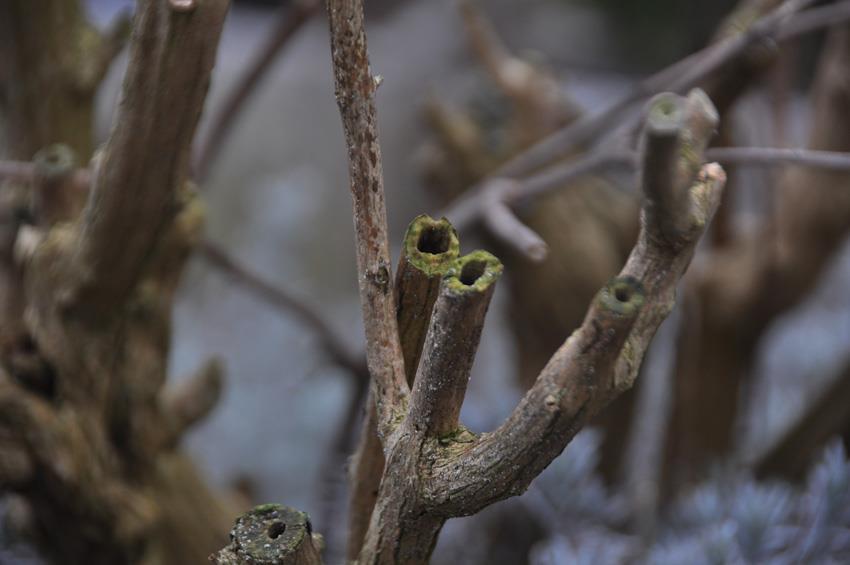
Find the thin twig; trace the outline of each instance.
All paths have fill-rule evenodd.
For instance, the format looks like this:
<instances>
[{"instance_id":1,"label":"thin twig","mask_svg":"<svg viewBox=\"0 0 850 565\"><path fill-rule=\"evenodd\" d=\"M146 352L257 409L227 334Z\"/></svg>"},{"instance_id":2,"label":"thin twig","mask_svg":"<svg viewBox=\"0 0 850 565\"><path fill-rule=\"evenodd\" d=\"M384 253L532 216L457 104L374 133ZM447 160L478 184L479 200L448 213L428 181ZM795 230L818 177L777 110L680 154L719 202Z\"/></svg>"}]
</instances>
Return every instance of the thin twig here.
<instances>
[{"instance_id":1,"label":"thin twig","mask_svg":"<svg viewBox=\"0 0 850 565\"><path fill-rule=\"evenodd\" d=\"M793 165L814 168L818 168L836 171L850 171L850 153L792 148L731 147L720 147L707 150L706 155L707 159L731 165L762 167L789 166Z\"/></svg>"},{"instance_id":2,"label":"thin twig","mask_svg":"<svg viewBox=\"0 0 850 565\"><path fill-rule=\"evenodd\" d=\"M313 330L319 338L323 347L334 362L359 378L366 379L368 375L362 353L354 353L328 324L318 312L304 302L278 287L272 285L236 262L217 246L205 240L197 248L198 255L212 266L231 277L235 281L277 309L288 314L294 314Z\"/></svg>"},{"instance_id":3,"label":"thin twig","mask_svg":"<svg viewBox=\"0 0 850 565\"><path fill-rule=\"evenodd\" d=\"M476 197L476 202L480 202L481 217L493 234L527 256L532 261L540 260L532 247L518 246L516 242L531 242L540 237L514 215L509 206L520 204L553 191L569 187L570 183L585 176L618 169L636 170L638 154L634 151L619 149L610 149L589 154L579 159L555 166L517 182L502 180L511 184L510 190L503 191L500 183L493 183ZM723 165L762 167L802 166L837 171L850 171L850 153L790 148L721 147L707 149L705 154L707 161L716 161ZM493 212L489 202L495 193L506 206L500 212L512 215L511 222L501 217L487 217ZM529 232L534 235L524 235L522 231Z\"/></svg>"},{"instance_id":4,"label":"thin twig","mask_svg":"<svg viewBox=\"0 0 850 565\"><path fill-rule=\"evenodd\" d=\"M262 82L274 62L292 38L317 12L322 3L318 0L299 0L292 3L290 8L281 10L280 16L273 30L247 70L227 96L220 109L211 119L209 133L197 154L195 169L198 178L202 180L207 178L213 164L242 111L246 108L247 102Z\"/></svg>"},{"instance_id":5,"label":"thin twig","mask_svg":"<svg viewBox=\"0 0 850 565\"><path fill-rule=\"evenodd\" d=\"M510 194L515 188L516 183L509 180L504 180L499 183L494 183L491 190L484 191L485 201L484 222L490 232L496 237L505 242L509 242L514 249L534 262L542 262L548 255L548 246L541 236L520 221L506 203Z\"/></svg>"}]
</instances>

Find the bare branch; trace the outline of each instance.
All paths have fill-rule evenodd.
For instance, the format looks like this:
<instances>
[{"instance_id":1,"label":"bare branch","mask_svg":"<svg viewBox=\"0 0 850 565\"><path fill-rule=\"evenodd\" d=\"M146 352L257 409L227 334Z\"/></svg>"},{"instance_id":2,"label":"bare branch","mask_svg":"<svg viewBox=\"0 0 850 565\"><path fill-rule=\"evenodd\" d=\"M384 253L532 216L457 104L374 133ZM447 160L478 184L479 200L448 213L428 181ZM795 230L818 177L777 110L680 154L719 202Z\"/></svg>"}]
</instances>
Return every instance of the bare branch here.
<instances>
[{"instance_id":1,"label":"bare branch","mask_svg":"<svg viewBox=\"0 0 850 565\"><path fill-rule=\"evenodd\" d=\"M488 307L496 284L503 270L502 263L488 252L478 251L458 259L443 280L428 331L422 360L418 370L412 393L407 424L431 437L440 437L458 430L458 420Z\"/></svg>"},{"instance_id":2,"label":"bare branch","mask_svg":"<svg viewBox=\"0 0 850 565\"><path fill-rule=\"evenodd\" d=\"M322 3L318 0L297 0L288 8L282 9L277 22L266 41L236 85L228 94L220 109L210 120L209 132L197 153L195 168L197 176L202 180L207 177L225 142L247 102L261 84L271 67L297 32L317 13Z\"/></svg>"},{"instance_id":3,"label":"bare branch","mask_svg":"<svg viewBox=\"0 0 850 565\"><path fill-rule=\"evenodd\" d=\"M402 347L405 359L405 369L408 385L412 387L428 330L433 308L440 290L440 282L459 255L459 243L456 231L447 220L434 220L426 215L419 215L409 226L405 235L396 279L397 301L397 316Z\"/></svg>"},{"instance_id":4,"label":"bare branch","mask_svg":"<svg viewBox=\"0 0 850 565\"><path fill-rule=\"evenodd\" d=\"M81 299L97 305L100 312L106 312L125 297L139 277L154 247L176 212L176 193L186 176L191 141L202 110L216 53L218 40L229 4L228 0L208 0L188 11L176 11L164 0L141 3L137 13L131 45L130 60L114 127L98 164L88 204L80 227L79 250L73 253L74 278L82 285Z\"/></svg>"},{"instance_id":5,"label":"bare branch","mask_svg":"<svg viewBox=\"0 0 850 565\"><path fill-rule=\"evenodd\" d=\"M706 147L717 127L718 116L711 102L701 90L693 90L686 100L672 93L659 94L650 103L643 136L643 162L641 166L641 188L647 199L646 213L652 216L647 222L648 226L658 226L660 231L657 235L671 242L682 240L682 233L690 228L692 202L688 190L702 161Z\"/></svg>"},{"instance_id":6,"label":"bare branch","mask_svg":"<svg viewBox=\"0 0 850 565\"><path fill-rule=\"evenodd\" d=\"M651 235L661 229L658 215L645 212L640 238L620 276L599 293L582 325L555 354L517 408L499 429L478 438L435 475L452 477L452 485L433 484L436 504L444 513L473 513L492 502L523 491L532 479L558 455L573 436L590 417L621 392L632 386L645 351L658 326L672 307L676 285L690 262L695 246L716 209L725 177L718 165L705 165L689 187L689 229L680 232L678 241L666 241ZM644 164L664 161L643 157ZM695 123L689 116L685 123ZM653 144L643 144L647 150ZM697 144L705 141L695 138Z\"/></svg>"},{"instance_id":7,"label":"bare branch","mask_svg":"<svg viewBox=\"0 0 850 565\"><path fill-rule=\"evenodd\" d=\"M397 414L409 392L405 377L404 362L398 332L389 250L380 147L378 143L375 102L376 82L369 68L362 0L327 0L336 97L342 119L348 151L350 188L353 200L359 285L367 345L367 361L373 382L381 435L384 440L393 429Z\"/></svg>"},{"instance_id":8,"label":"bare branch","mask_svg":"<svg viewBox=\"0 0 850 565\"><path fill-rule=\"evenodd\" d=\"M459 245L456 230L444 219L436 221L425 214L414 219L408 227L403 242L396 281L397 299L397 315L408 385L412 386L420 361L435 303L439 293L442 278L458 257ZM351 487L351 499L349 517L348 560L354 560L360 552L373 510L384 469L384 454L377 432L377 419L374 399L370 394L367 411L360 442L352 460Z\"/></svg>"},{"instance_id":9,"label":"bare branch","mask_svg":"<svg viewBox=\"0 0 850 565\"><path fill-rule=\"evenodd\" d=\"M748 167L770 167L795 165L803 167L845 172L850 171L850 153L794 148L729 147L717 147L706 150L706 158L727 165L736 165Z\"/></svg>"},{"instance_id":10,"label":"bare branch","mask_svg":"<svg viewBox=\"0 0 850 565\"><path fill-rule=\"evenodd\" d=\"M534 262L540 262L546 259L548 252L548 247L545 241L535 232L520 221L506 203L509 194L516 189L516 183L508 180L496 181L484 193L484 205L483 218L484 224L494 236L514 247L519 253L527 257Z\"/></svg>"},{"instance_id":11,"label":"bare branch","mask_svg":"<svg viewBox=\"0 0 850 565\"><path fill-rule=\"evenodd\" d=\"M599 112L585 116L547 137L501 166L484 180L472 187L441 213L460 231L480 220L483 211L480 194L492 180L500 177L515 178L525 176L580 147L594 142L607 133L612 126L621 124L621 117L639 102L663 90L681 92L694 86L724 65L734 61L752 47L768 41L788 41L810 32L840 23L850 17L850 0L801 12L812 0L787 0L776 10L752 23L746 31L729 37L683 59L647 78L624 97ZM806 22L805 26L797 24L802 21Z\"/></svg>"}]
</instances>

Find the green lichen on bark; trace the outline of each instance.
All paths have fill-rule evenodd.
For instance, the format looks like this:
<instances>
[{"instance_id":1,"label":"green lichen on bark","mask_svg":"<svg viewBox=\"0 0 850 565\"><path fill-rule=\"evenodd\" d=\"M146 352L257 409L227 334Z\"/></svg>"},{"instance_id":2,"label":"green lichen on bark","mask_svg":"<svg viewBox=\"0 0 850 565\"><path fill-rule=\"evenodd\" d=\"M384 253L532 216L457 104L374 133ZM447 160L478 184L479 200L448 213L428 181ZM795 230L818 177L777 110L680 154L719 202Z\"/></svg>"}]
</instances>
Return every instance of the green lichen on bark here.
<instances>
[{"instance_id":1,"label":"green lichen on bark","mask_svg":"<svg viewBox=\"0 0 850 565\"><path fill-rule=\"evenodd\" d=\"M455 293L483 292L500 278L503 271L503 266L500 260L487 251L478 250L465 255L455 261L451 268L446 272L445 283L448 289Z\"/></svg>"},{"instance_id":2,"label":"green lichen on bark","mask_svg":"<svg viewBox=\"0 0 850 565\"><path fill-rule=\"evenodd\" d=\"M422 214L414 219L410 224L404 237L404 251L407 261L428 276L442 274L446 269L450 261L454 260L459 254L459 239L456 231L446 218L435 220L426 214Z\"/></svg>"},{"instance_id":3,"label":"green lichen on bark","mask_svg":"<svg viewBox=\"0 0 850 565\"><path fill-rule=\"evenodd\" d=\"M238 518L231 533L232 543L227 550L246 563L254 563L258 565L284 563L302 549L302 544L311 542L312 528L307 514L279 504L262 504Z\"/></svg>"}]
</instances>

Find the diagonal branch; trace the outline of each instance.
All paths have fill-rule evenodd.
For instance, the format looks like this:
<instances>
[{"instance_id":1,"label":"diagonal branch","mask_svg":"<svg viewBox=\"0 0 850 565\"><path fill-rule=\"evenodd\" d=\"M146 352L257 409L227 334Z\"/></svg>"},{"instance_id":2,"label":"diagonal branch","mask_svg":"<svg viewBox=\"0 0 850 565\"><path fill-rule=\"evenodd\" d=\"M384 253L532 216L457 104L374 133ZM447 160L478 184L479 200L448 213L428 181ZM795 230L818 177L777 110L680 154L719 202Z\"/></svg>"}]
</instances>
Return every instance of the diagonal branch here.
<instances>
[{"instance_id":1,"label":"diagonal branch","mask_svg":"<svg viewBox=\"0 0 850 565\"><path fill-rule=\"evenodd\" d=\"M319 338L323 347L333 362L349 371L358 379L367 378L368 374L362 356L362 352L354 352L335 332L323 317L310 306L282 289L271 284L240 265L215 244L206 241L200 243L197 249L198 255L212 267L233 278L233 280L266 302L282 312L293 314L313 330Z\"/></svg>"},{"instance_id":2,"label":"diagonal branch","mask_svg":"<svg viewBox=\"0 0 850 565\"><path fill-rule=\"evenodd\" d=\"M622 126L622 118L640 102L659 92L666 90L682 92L704 80L712 74L735 62L752 48L770 41L780 42L793 40L801 35L838 24L850 18L850 0L806 10L801 10L812 4L811 0L787 0L779 8L750 24L744 32L730 36L679 61L645 79L622 98L597 113L586 115L540 141L498 168L486 178L472 187L439 214L448 218L460 232L481 220L485 207L486 198L482 193L488 189L492 181L501 177L517 179L533 173L557 159L568 155L574 150L599 140L615 126ZM570 163L557 167L570 167Z\"/></svg>"},{"instance_id":3,"label":"diagonal branch","mask_svg":"<svg viewBox=\"0 0 850 565\"><path fill-rule=\"evenodd\" d=\"M676 285L689 264L696 245L717 207L725 177L719 165L705 165L686 187L689 202L688 229L680 232L677 240L671 241L653 235L663 231L658 213L649 213L653 207L660 213L669 209L654 202L648 193L640 238L621 274L599 293L581 326L555 354L511 416L495 431L477 438L468 448L451 457L435 476L453 477L449 485L434 483L435 502L440 511L450 515L474 513L490 503L525 490L532 479L552 461L589 418L619 394L632 386L644 354L656 330L672 307ZM697 115L703 110L710 110L702 105L687 104L691 114L684 123L699 123L707 117ZM681 160L702 160L684 151L677 156ZM664 162L644 156L643 163ZM687 135L695 135L698 130L689 127ZM645 150L652 150L653 144L643 143Z\"/></svg>"},{"instance_id":4,"label":"diagonal branch","mask_svg":"<svg viewBox=\"0 0 850 565\"><path fill-rule=\"evenodd\" d=\"M399 337L390 260L380 146L378 142L374 94L378 85L369 68L362 0L327 0L336 98L342 120L348 152L350 185L353 201L359 286L367 346L367 363L372 376L379 423L378 428L385 444L409 391L405 376L404 363Z\"/></svg>"},{"instance_id":5,"label":"diagonal branch","mask_svg":"<svg viewBox=\"0 0 850 565\"><path fill-rule=\"evenodd\" d=\"M211 118L209 132L197 153L195 168L198 177L202 180L207 177L227 138L250 97L254 94L271 66L297 32L317 13L321 4L320 0L296 0L289 8L281 10L280 16L273 30L247 70L232 91L228 95L220 110Z\"/></svg>"}]
</instances>

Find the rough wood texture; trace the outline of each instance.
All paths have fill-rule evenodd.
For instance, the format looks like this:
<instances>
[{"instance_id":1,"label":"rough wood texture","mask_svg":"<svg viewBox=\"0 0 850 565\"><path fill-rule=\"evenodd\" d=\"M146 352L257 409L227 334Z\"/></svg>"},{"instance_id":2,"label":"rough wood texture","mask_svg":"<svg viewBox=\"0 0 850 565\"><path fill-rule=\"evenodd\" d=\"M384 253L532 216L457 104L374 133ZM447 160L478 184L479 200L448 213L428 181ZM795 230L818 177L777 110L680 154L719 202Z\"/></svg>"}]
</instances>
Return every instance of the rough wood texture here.
<instances>
[{"instance_id":1,"label":"rough wood texture","mask_svg":"<svg viewBox=\"0 0 850 565\"><path fill-rule=\"evenodd\" d=\"M80 299L106 311L125 298L139 278L144 265L178 209L176 193L188 170L191 144L204 104L222 25L229 3L225 0L207 1L186 12L178 12L167 2L152 1L142 4L135 21L128 69L124 81L118 112L106 147L98 159L93 187L79 235L75 272L67 274L78 279Z\"/></svg>"},{"instance_id":2,"label":"rough wood texture","mask_svg":"<svg viewBox=\"0 0 850 565\"><path fill-rule=\"evenodd\" d=\"M403 356L399 336L389 250L380 147L378 141L374 94L378 85L369 68L362 0L327 0L336 99L342 120L348 154L350 186L353 201L359 286L367 346L367 362L372 379L372 387L377 408L379 434L385 444L409 392L405 376Z\"/></svg>"},{"instance_id":3,"label":"rough wood texture","mask_svg":"<svg viewBox=\"0 0 850 565\"><path fill-rule=\"evenodd\" d=\"M397 302L397 315L408 385L412 386L425 341L433 309L443 277L459 254L459 241L454 228L444 219L437 221L423 214L411 222L404 237L396 280ZM367 413L362 429L360 442L351 462L351 494L349 514L349 535L347 545L347 557L353 561L359 554L376 500L385 462L383 450L376 429L377 424L374 398L370 395L367 401Z\"/></svg>"},{"instance_id":4,"label":"rough wood texture","mask_svg":"<svg viewBox=\"0 0 850 565\"><path fill-rule=\"evenodd\" d=\"M2 485L15 491L29 508L28 535L57 563L198 563L224 543L232 514L204 483L194 466L175 449L180 433L210 409L216 397L205 388L192 398L191 386L179 393L165 392L172 299L185 258L198 240L204 213L186 176L186 158L203 101L228 1L208 0L177 11L168 0L139 2L129 64L117 120L110 139L92 167L94 177L58 171L67 154L49 146L38 155L34 185L14 184L9 192L33 190L18 211L34 221L32 225L10 224L3 261L3 286L15 288L3 300L17 300L17 309L4 304L2 362L0 374L0 458L17 460L13 477ZM109 60L82 49L111 42L74 28L82 14L76 1L5 2L0 9L22 19L15 33L0 40L3 54L54 57L53 62L35 61L2 69L14 73L2 88L24 88L52 76L51 100L35 100L30 113L21 97L4 97L4 103L20 104L21 130L33 132L34 143L66 142L85 160L91 155L92 123L82 110L71 122L54 117L54 108L91 108L96 82ZM67 71L83 66L83 78L69 87ZM31 41L58 42L55 50L32 45Z\"/></svg>"},{"instance_id":5,"label":"rough wood texture","mask_svg":"<svg viewBox=\"0 0 850 565\"><path fill-rule=\"evenodd\" d=\"M658 212L666 209L648 195L640 238L621 274L598 293L582 325L554 355L513 413L496 431L476 436L460 426L451 434L437 435L446 428L430 424L455 422L459 390L454 379L431 388L431 394L425 394L428 368L433 366L441 379L464 373L469 355L459 361L461 369L423 361L414 388L410 409L388 451L386 468L372 520L358 563L426 563L443 523L449 517L473 514L492 503L524 491L533 479L555 458L590 417L633 384L645 352L656 329L672 307L676 285L689 264L696 245L718 205L725 176L718 165L704 165L679 188L687 193L687 223L674 239L658 237L663 223ZM711 129L698 127L713 110L700 92L680 102L687 109L683 137L703 147ZM447 343L434 327L452 317L441 311L441 304L450 309L458 304L438 301L423 357L426 361ZM681 170L689 172L693 154L682 144L678 159L689 162ZM464 282L461 268L443 281L444 286ZM452 325L462 330L463 322L452 319Z\"/></svg>"},{"instance_id":6,"label":"rough wood texture","mask_svg":"<svg viewBox=\"0 0 850 565\"><path fill-rule=\"evenodd\" d=\"M322 565L320 553L322 542L320 536L313 534L309 517L304 513L285 506L274 504L265 504L257 507L238 518L231 532L231 543L210 557L211 561L217 565Z\"/></svg>"},{"instance_id":7,"label":"rough wood texture","mask_svg":"<svg viewBox=\"0 0 850 565\"><path fill-rule=\"evenodd\" d=\"M357 563L426 563L446 516L431 514L426 508L423 486L425 470L433 463L431 447L438 444L448 445L471 436L456 422L490 297L502 270L501 263L489 254L478 252L457 260L443 279L428 331L422 360L415 381L408 414L399 427L398 440L390 446L376 504L359 558ZM451 432L438 434L437 427L455 424ZM443 347L450 347L453 352L441 351ZM451 404L441 405L440 400ZM464 355L459 358L451 353Z\"/></svg>"},{"instance_id":8,"label":"rough wood texture","mask_svg":"<svg viewBox=\"0 0 850 565\"><path fill-rule=\"evenodd\" d=\"M414 429L432 437L442 438L458 431L460 412L488 308L495 286L503 271L502 263L488 252L479 251L464 256L457 260L446 275L433 311L424 350L426 354L419 365L412 393L409 419Z\"/></svg>"}]
</instances>

